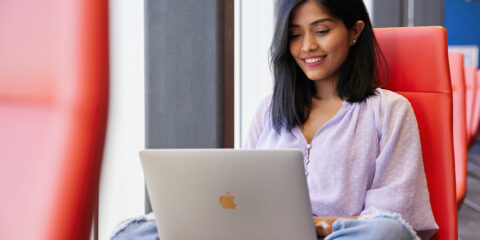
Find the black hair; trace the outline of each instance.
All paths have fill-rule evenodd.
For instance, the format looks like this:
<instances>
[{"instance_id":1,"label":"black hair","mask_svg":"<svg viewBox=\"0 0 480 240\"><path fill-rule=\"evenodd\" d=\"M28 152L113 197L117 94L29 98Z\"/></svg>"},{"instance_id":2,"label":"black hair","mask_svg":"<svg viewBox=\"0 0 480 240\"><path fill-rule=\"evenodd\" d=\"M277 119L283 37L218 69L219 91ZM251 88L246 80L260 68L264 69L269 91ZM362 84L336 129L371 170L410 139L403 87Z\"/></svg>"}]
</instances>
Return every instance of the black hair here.
<instances>
[{"instance_id":1,"label":"black hair","mask_svg":"<svg viewBox=\"0 0 480 240\"><path fill-rule=\"evenodd\" d=\"M291 14L294 9L307 0L282 0L277 4L274 37L270 49L270 63L274 77L274 90L271 105L271 115L272 125L278 134L284 127L290 132L294 127L303 125L308 118L312 105L312 98L317 95L313 81L309 80L305 74L296 63L289 50L289 33L288 29ZM360 102L375 94L375 89L380 86L379 72L386 73L386 62L373 33L373 27L363 0L316 0L316 3L323 7L332 17L339 19L343 22L347 29L351 29L358 20L363 20L364 28L357 40L356 44L351 46L346 60L339 68L339 78L336 88L339 97L350 102Z\"/></svg>"}]
</instances>

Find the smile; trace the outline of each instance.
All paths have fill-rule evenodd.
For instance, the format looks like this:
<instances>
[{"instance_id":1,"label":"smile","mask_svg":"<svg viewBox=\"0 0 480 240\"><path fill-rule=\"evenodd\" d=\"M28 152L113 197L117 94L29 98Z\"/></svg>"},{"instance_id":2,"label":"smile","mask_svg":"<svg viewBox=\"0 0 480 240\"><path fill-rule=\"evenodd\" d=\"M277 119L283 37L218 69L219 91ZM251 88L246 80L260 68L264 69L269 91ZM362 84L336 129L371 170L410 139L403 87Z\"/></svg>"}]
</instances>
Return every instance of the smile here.
<instances>
[{"instance_id":1,"label":"smile","mask_svg":"<svg viewBox=\"0 0 480 240\"><path fill-rule=\"evenodd\" d=\"M322 60L326 57L326 55L324 56L313 58L309 58L305 59L305 62L308 63L314 63L318 62Z\"/></svg>"},{"instance_id":2,"label":"smile","mask_svg":"<svg viewBox=\"0 0 480 240\"><path fill-rule=\"evenodd\" d=\"M304 65L307 67L316 67L322 64L327 56L328 55L324 55L322 56L317 57L311 56L309 56L303 59L304 63L305 61Z\"/></svg>"}]
</instances>

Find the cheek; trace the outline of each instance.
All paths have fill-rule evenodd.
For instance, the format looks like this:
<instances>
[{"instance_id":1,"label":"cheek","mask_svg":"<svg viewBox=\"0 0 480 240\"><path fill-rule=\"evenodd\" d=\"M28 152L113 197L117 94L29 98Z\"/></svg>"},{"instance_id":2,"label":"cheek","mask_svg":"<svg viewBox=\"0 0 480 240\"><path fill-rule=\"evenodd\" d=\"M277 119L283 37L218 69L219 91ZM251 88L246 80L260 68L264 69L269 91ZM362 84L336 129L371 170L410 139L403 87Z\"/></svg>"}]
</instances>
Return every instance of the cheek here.
<instances>
[{"instance_id":1,"label":"cheek","mask_svg":"<svg viewBox=\"0 0 480 240\"><path fill-rule=\"evenodd\" d=\"M290 54L294 57L296 56L296 44L292 42L290 42L289 45L289 50Z\"/></svg>"},{"instance_id":2,"label":"cheek","mask_svg":"<svg viewBox=\"0 0 480 240\"><path fill-rule=\"evenodd\" d=\"M340 65L345 61L348 55L350 49L350 45L348 44L344 41L337 43L336 46L332 47L332 50L336 53L334 58L336 63Z\"/></svg>"},{"instance_id":3,"label":"cheek","mask_svg":"<svg viewBox=\"0 0 480 240\"><path fill-rule=\"evenodd\" d=\"M299 53L299 48L298 44L294 43L289 43L289 51L291 55L297 63L298 65L299 59L298 61Z\"/></svg>"}]
</instances>

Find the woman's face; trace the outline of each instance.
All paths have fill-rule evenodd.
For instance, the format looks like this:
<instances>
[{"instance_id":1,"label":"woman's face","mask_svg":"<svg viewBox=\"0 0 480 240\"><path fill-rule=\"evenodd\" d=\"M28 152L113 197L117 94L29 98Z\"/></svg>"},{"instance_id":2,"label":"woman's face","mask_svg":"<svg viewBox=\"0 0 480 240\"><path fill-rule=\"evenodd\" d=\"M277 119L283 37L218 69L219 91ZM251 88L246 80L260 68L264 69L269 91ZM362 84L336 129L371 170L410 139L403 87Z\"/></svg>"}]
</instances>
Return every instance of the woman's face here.
<instances>
[{"instance_id":1,"label":"woman's face","mask_svg":"<svg viewBox=\"0 0 480 240\"><path fill-rule=\"evenodd\" d=\"M309 0L295 8L291 14L289 26L289 50L298 65L310 80L329 80L336 81L338 78L338 71L340 67L346 60L350 47L354 44L353 40L360 35L356 33L356 27L349 30L340 19L333 18L317 3L313 0ZM361 27L363 31L363 21L357 21L362 23Z\"/></svg>"}]
</instances>

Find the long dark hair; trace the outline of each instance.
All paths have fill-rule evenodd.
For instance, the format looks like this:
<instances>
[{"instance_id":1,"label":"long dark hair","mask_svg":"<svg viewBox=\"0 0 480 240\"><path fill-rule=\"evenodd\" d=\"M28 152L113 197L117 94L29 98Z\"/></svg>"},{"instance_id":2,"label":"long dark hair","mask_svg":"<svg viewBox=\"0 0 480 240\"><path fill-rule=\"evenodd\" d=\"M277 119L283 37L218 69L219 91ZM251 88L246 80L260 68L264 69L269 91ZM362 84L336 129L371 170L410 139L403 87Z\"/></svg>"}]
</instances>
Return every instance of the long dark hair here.
<instances>
[{"instance_id":1,"label":"long dark hair","mask_svg":"<svg viewBox=\"0 0 480 240\"><path fill-rule=\"evenodd\" d=\"M313 83L307 77L297 64L289 51L289 34L288 27L292 11L307 0L282 0L277 4L274 36L270 50L270 63L274 76L274 91L271 104L271 114L272 124L276 132L280 132L283 127L290 132L294 127L303 125L308 118L312 104L312 98L317 94ZM346 60L339 69L340 74L336 89L339 97L350 102L360 102L375 94L375 90L379 85L379 79L378 68L387 68L386 62L375 38L372 25L366 8L362 0L316 0L331 16L339 19L343 22L347 29L351 29L358 20L363 20L364 28L357 41L350 49ZM389 72L382 69L382 73Z\"/></svg>"}]
</instances>

